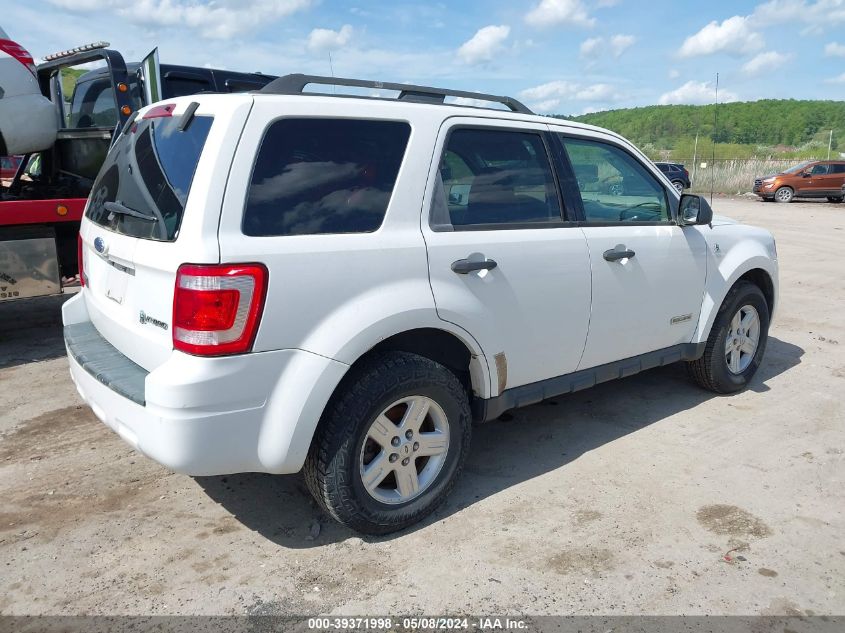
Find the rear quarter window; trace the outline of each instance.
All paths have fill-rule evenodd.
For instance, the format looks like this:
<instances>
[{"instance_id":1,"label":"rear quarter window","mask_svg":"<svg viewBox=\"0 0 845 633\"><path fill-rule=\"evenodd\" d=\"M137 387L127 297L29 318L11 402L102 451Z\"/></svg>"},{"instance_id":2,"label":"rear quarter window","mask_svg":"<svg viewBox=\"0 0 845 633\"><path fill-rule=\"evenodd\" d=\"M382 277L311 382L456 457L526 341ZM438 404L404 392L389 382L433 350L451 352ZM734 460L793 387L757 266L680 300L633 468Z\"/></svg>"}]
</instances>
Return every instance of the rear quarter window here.
<instances>
[{"instance_id":1,"label":"rear quarter window","mask_svg":"<svg viewBox=\"0 0 845 633\"><path fill-rule=\"evenodd\" d=\"M372 232L379 228L385 215L410 136L410 126L407 122L346 119L291 119L274 121L266 131L254 165L242 225L243 234L250 236L269 236Z\"/></svg>"}]
</instances>

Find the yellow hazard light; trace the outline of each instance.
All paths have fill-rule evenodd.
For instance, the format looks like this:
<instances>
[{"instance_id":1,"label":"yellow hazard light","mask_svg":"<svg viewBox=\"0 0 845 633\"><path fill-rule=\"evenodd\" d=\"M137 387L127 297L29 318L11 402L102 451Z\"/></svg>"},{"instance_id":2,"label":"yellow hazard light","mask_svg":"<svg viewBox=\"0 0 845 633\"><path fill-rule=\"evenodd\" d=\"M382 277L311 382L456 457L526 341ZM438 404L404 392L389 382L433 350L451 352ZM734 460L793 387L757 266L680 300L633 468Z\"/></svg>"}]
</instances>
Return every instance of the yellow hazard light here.
<instances>
[{"instance_id":1,"label":"yellow hazard light","mask_svg":"<svg viewBox=\"0 0 845 633\"><path fill-rule=\"evenodd\" d=\"M118 90L123 93L127 92L128 88L128 87L125 83L121 82L117 84L117 86Z\"/></svg>"},{"instance_id":2,"label":"yellow hazard light","mask_svg":"<svg viewBox=\"0 0 845 633\"><path fill-rule=\"evenodd\" d=\"M132 111L130 107L131 106L125 105L121 107L121 112L122 114L127 116L131 114Z\"/></svg>"},{"instance_id":3,"label":"yellow hazard light","mask_svg":"<svg viewBox=\"0 0 845 633\"><path fill-rule=\"evenodd\" d=\"M66 206L62 205L58 205L56 209L56 213L60 216L64 216L68 214L68 209Z\"/></svg>"}]
</instances>

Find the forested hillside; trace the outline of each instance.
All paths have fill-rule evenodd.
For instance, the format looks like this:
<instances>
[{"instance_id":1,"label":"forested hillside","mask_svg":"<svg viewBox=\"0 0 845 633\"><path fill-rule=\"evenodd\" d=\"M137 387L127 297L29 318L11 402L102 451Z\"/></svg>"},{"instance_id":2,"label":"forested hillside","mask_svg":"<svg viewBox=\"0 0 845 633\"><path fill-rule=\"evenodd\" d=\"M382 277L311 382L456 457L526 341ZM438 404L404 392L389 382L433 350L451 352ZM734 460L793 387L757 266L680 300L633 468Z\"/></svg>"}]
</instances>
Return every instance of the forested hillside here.
<instances>
[{"instance_id":1,"label":"forested hillside","mask_svg":"<svg viewBox=\"0 0 845 633\"><path fill-rule=\"evenodd\" d=\"M822 147L826 153L830 133L833 129L833 148L845 152L845 101L760 100L762 101L719 104L715 141L727 145L719 154L729 153L733 157L756 155L761 152L798 154L815 153ZM699 134L699 150L707 149L714 130L714 106L667 105L605 111L567 118L607 128L621 134L640 146L654 151L669 150L674 154L692 154L694 139Z\"/></svg>"}]
</instances>

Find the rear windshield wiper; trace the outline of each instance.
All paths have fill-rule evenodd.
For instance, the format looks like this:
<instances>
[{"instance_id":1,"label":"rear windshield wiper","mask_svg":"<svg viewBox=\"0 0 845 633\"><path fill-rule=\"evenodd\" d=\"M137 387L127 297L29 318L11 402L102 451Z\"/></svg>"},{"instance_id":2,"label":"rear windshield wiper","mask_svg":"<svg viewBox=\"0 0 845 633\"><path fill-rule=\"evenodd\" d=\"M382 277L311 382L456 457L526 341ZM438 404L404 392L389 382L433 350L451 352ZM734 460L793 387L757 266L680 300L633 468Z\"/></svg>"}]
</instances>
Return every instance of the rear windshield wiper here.
<instances>
[{"instance_id":1,"label":"rear windshield wiper","mask_svg":"<svg viewBox=\"0 0 845 633\"><path fill-rule=\"evenodd\" d=\"M105 209L111 213L131 216L140 219L153 222L157 222L158 218L154 216L143 213L127 206L118 201L108 201L103 204Z\"/></svg>"}]
</instances>

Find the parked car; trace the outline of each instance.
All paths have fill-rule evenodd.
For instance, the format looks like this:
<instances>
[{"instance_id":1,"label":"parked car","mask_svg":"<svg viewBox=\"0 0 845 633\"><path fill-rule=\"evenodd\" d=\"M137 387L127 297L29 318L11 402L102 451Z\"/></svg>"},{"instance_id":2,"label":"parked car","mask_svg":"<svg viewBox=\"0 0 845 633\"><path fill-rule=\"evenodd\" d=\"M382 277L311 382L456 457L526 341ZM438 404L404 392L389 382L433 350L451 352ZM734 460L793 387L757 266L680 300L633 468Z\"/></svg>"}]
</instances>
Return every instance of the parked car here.
<instances>
[{"instance_id":1,"label":"parked car","mask_svg":"<svg viewBox=\"0 0 845 633\"><path fill-rule=\"evenodd\" d=\"M48 148L55 142L58 127L53 104L42 95L36 78L33 60L28 51L19 44L11 40L5 31L0 27L0 156L23 154Z\"/></svg>"},{"instance_id":2,"label":"parked car","mask_svg":"<svg viewBox=\"0 0 845 633\"><path fill-rule=\"evenodd\" d=\"M689 173L683 164L664 162L656 162L655 164L669 179L678 192L691 188L691 182Z\"/></svg>"},{"instance_id":3,"label":"parked car","mask_svg":"<svg viewBox=\"0 0 845 633\"><path fill-rule=\"evenodd\" d=\"M774 200L781 203L791 202L795 198L826 198L829 202L840 203L845 199L843 195L843 185L845 185L845 160L837 161L809 161L801 163L778 174L755 179L753 188L753 192L766 201Z\"/></svg>"},{"instance_id":4,"label":"parked car","mask_svg":"<svg viewBox=\"0 0 845 633\"><path fill-rule=\"evenodd\" d=\"M20 156L0 156L0 179L10 179L15 176L22 159Z\"/></svg>"},{"instance_id":5,"label":"parked car","mask_svg":"<svg viewBox=\"0 0 845 633\"><path fill-rule=\"evenodd\" d=\"M778 265L774 239L768 232L714 216L703 197L678 194L649 160L623 137L599 128L535 115L514 99L407 85L294 75L277 79L256 94L197 94L145 107L123 128L94 184L82 224L79 252L84 289L62 306L72 380L96 415L136 449L173 470L198 476L242 472L292 473L304 469L308 488L331 517L363 533L387 533L413 524L430 513L450 491L468 453L472 423L493 420L508 410L658 366L685 360L696 383L716 393L736 392L749 384L762 361L771 317L777 303ZM608 173L619 172L638 196L614 196L579 185L575 174ZM306 93L310 83L398 90L398 99ZM442 103L447 95L502 103L512 112Z\"/></svg>"}]
</instances>

